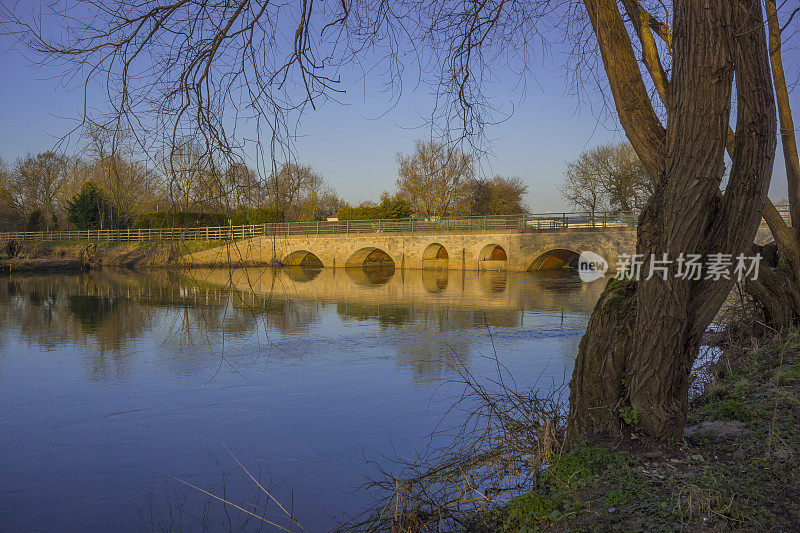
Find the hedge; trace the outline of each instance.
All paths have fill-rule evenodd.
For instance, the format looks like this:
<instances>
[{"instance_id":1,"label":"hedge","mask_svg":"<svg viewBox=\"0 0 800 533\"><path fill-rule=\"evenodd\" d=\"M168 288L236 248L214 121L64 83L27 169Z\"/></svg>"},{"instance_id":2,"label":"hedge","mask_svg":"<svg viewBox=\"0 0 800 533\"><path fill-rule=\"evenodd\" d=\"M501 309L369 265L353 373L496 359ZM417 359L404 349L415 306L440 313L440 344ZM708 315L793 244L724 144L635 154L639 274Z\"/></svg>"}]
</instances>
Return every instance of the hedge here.
<instances>
[{"instance_id":1,"label":"hedge","mask_svg":"<svg viewBox=\"0 0 800 533\"><path fill-rule=\"evenodd\" d=\"M229 218L234 226L245 225L254 225L268 223L277 223L284 222L284 216L282 212L267 208L256 208L254 209L238 211L229 216L223 213L181 212L164 212L144 213L135 218L133 228L192 228L209 226L214 227L227 226Z\"/></svg>"},{"instance_id":2,"label":"hedge","mask_svg":"<svg viewBox=\"0 0 800 533\"><path fill-rule=\"evenodd\" d=\"M283 212L268 208L255 208L248 210L235 212L231 218L233 225L254 225L268 223L281 223L285 221L285 217Z\"/></svg>"},{"instance_id":3,"label":"hedge","mask_svg":"<svg viewBox=\"0 0 800 533\"><path fill-rule=\"evenodd\" d=\"M221 213L179 212L152 212L138 215L134 221L133 228L190 228L210 226L223 226L227 225L228 217Z\"/></svg>"},{"instance_id":4,"label":"hedge","mask_svg":"<svg viewBox=\"0 0 800 533\"><path fill-rule=\"evenodd\" d=\"M376 205L362 205L354 207L345 206L340 208L338 212L338 216L339 220L357 220L380 219L389 219L406 218L410 217L412 210L411 204L404 199L383 197L380 204Z\"/></svg>"}]
</instances>

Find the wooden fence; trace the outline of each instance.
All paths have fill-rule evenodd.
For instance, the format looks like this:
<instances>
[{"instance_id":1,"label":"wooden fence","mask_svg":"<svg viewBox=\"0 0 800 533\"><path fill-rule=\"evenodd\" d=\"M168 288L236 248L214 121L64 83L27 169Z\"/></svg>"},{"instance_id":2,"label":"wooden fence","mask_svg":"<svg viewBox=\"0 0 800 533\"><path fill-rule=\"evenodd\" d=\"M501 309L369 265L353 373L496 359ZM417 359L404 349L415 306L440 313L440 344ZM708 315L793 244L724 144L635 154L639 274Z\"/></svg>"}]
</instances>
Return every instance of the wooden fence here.
<instances>
[{"instance_id":1,"label":"wooden fence","mask_svg":"<svg viewBox=\"0 0 800 533\"><path fill-rule=\"evenodd\" d=\"M448 217L433 220L419 218L272 223L257 225L221 226L216 227L68 230L9 232L0 232L0 240L49 241L115 241L119 242L158 241L193 241L235 240L259 236L289 235L329 235L333 234L488 231L516 230L521 231L545 231L575 229L599 229L635 227L638 214L570 212L514 215L510 216ZM788 219L788 213L782 211L783 216Z\"/></svg>"}]
</instances>

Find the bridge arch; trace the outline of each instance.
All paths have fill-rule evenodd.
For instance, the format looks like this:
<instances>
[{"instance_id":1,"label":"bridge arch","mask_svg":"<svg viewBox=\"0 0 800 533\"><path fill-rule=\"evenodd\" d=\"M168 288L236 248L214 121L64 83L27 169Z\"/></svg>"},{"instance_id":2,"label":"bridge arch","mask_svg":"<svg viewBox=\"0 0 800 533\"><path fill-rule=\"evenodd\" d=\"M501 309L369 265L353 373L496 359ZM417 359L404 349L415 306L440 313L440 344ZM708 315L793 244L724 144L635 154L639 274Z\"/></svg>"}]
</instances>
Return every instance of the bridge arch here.
<instances>
[{"instance_id":1,"label":"bridge arch","mask_svg":"<svg viewBox=\"0 0 800 533\"><path fill-rule=\"evenodd\" d=\"M282 264L286 266L293 266L316 267L320 268L325 267L318 256L307 250L298 250L289 254L283 259Z\"/></svg>"},{"instance_id":2,"label":"bridge arch","mask_svg":"<svg viewBox=\"0 0 800 533\"><path fill-rule=\"evenodd\" d=\"M432 243L425 248L422 259L422 269L448 269L449 255L445 247L438 243Z\"/></svg>"},{"instance_id":3,"label":"bridge arch","mask_svg":"<svg viewBox=\"0 0 800 533\"><path fill-rule=\"evenodd\" d=\"M527 271L563 270L566 269L576 269L579 257L579 253L568 249L552 249L541 254L533 261L527 269Z\"/></svg>"},{"instance_id":4,"label":"bridge arch","mask_svg":"<svg viewBox=\"0 0 800 533\"><path fill-rule=\"evenodd\" d=\"M366 247L358 250L351 255L344 266L349 267L395 267L395 263L391 256L383 250L376 247Z\"/></svg>"},{"instance_id":5,"label":"bridge arch","mask_svg":"<svg viewBox=\"0 0 800 533\"><path fill-rule=\"evenodd\" d=\"M478 255L478 270L506 270L507 268L508 259L506 250L500 245L495 243L485 245Z\"/></svg>"}]
</instances>

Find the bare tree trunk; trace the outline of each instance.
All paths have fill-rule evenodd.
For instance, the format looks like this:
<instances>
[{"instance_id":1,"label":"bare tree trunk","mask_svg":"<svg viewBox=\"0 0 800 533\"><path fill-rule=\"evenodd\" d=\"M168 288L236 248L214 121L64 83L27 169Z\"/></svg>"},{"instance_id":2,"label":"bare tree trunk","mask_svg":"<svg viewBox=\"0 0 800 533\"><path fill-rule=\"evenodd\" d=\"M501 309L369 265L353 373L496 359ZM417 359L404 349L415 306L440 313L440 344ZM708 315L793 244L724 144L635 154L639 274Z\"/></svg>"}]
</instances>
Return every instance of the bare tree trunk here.
<instances>
[{"instance_id":1,"label":"bare tree trunk","mask_svg":"<svg viewBox=\"0 0 800 533\"><path fill-rule=\"evenodd\" d=\"M675 1L674 62L669 98L668 123L660 146L657 126L639 104L647 94L629 79L635 59L615 2L611 0L586 0L622 125L657 187L639 220L637 252L647 258L664 254L674 263L665 279L657 275L647 280L647 262L638 283L611 280L595 309L581 343L571 385L568 437L573 442L602 433L619 433L624 421L649 435L662 439L681 436L688 404L689 374L704 332L733 286L733 280L690 280L677 277L674 261L682 254L741 253L749 251L759 224L769 183L776 139L775 115L766 45L758 0L711 3L704 6L690 0ZM738 129L730 179L725 195L720 198L719 187L723 173L734 67L737 75Z\"/></svg>"},{"instance_id":2,"label":"bare tree trunk","mask_svg":"<svg viewBox=\"0 0 800 533\"><path fill-rule=\"evenodd\" d=\"M776 329L798 325L800 321L800 239L796 227L800 220L800 163L791 108L782 60L781 45L781 32L775 0L765 0L766 11L769 33L769 53L781 131L781 135L788 186L789 207L791 227L770 203L765 211L765 217L772 233L775 243L766 247L757 247L756 251L761 253L764 258L760 271L759 279L746 282L745 289L761 307L766 324Z\"/></svg>"}]
</instances>

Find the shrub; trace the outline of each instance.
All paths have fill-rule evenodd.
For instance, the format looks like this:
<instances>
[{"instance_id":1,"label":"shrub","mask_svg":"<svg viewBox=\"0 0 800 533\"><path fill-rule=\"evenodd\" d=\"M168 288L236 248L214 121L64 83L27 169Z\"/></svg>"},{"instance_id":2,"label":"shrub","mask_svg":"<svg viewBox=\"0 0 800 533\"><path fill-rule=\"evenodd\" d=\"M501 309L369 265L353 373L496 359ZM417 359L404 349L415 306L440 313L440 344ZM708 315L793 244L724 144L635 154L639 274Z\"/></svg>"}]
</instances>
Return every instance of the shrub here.
<instances>
[{"instance_id":1,"label":"shrub","mask_svg":"<svg viewBox=\"0 0 800 533\"><path fill-rule=\"evenodd\" d=\"M7 241L5 248L5 252L9 260L17 256L20 252L22 248L22 243L14 239Z\"/></svg>"},{"instance_id":2,"label":"shrub","mask_svg":"<svg viewBox=\"0 0 800 533\"><path fill-rule=\"evenodd\" d=\"M42 231L47 229L47 225L45 221L45 218L41 210L35 208L30 214L28 218L27 225L27 231Z\"/></svg>"}]
</instances>

